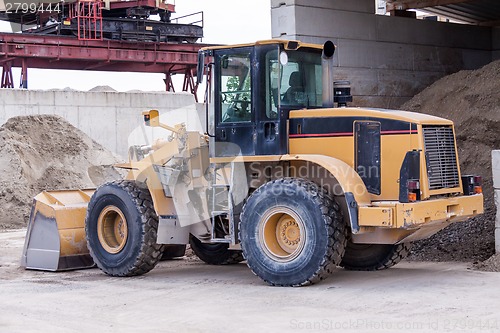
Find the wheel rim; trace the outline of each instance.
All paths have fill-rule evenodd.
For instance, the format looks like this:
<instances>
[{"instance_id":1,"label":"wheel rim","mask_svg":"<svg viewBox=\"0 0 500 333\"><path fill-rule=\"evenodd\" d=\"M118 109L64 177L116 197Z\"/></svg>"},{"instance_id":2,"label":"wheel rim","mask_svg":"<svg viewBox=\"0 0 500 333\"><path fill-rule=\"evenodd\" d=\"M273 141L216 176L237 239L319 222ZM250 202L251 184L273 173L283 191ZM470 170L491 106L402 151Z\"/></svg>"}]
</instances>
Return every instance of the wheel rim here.
<instances>
[{"instance_id":1,"label":"wheel rim","mask_svg":"<svg viewBox=\"0 0 500 333\"><path fill-rule=\"evenodd\" d=\"M259 230L259 241L261 246L269 257L280 262L289 262L296 258L303 250L306 236L304 222L294 211L286 207L276 207L267 211L261 219Z\"/></svg>"},{"instance_id":2,"label":"wheel rim","mask_svg":"<svg viewBox=\"0 0 500 333\"><path fill-rule=\"evenodd\" d=\"M110 205L103 209L98 218L97 229L99 242L106 251L112 254L119 253L125 246L128 234L128 229L126 220L121 210L115 206Z\"/></svg>"}]
</instances>

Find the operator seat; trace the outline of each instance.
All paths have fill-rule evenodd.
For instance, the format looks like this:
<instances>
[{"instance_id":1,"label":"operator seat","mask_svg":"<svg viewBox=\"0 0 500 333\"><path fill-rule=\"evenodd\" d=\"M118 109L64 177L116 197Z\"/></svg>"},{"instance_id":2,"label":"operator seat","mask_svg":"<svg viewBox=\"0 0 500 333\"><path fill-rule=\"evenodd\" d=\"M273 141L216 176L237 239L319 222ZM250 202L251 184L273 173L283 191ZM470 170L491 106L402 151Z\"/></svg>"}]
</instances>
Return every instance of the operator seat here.
<instances>
[{"instance_id":1,"label":"operator seat","mask_svg":"<svg viewBox=\"0 0 500 333\"><path fill-rule=\"evenodd\" d=\"M297 71L292 72L289 78L289 87L283 97L282 102L285 104L293 105L297 105L302 104L303 95L304 91L303 82L302 83L301 73Z\"/></svg>"}]
</instances>

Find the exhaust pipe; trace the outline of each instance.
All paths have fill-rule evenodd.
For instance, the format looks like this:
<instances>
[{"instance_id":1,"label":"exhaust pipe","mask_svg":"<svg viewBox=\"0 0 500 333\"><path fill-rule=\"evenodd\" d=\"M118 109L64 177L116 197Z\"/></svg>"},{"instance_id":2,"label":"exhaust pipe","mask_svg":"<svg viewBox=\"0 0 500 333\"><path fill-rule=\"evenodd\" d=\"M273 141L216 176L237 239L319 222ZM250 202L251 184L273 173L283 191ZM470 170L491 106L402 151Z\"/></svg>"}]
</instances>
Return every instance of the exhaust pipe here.
<instances>
[{"instance_id":1,"label":"exhaust pipe","mask_svg":"<svg viewBox=\"0 0 500 333\"><path fill-rule=\"evenodd\" d=\"M333 56L335 52L335 46L332 41L326 41L323 48L322 59L322 106L325 108L334 108L334 93L333 84L334 80L333 73Z\"/></svg>"}]
</instances>

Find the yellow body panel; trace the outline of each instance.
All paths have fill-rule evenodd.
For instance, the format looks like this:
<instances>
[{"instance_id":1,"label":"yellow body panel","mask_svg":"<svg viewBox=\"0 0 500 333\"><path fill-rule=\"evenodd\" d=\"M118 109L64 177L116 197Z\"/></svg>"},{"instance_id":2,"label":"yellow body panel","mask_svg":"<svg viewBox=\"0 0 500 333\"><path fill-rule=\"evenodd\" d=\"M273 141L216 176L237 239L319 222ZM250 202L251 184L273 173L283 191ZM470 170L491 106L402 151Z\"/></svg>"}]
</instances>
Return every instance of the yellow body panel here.
<instances>
[{"instance_id":1,"label":"yellow body panel","mask_svg":"<svg viewBox=\"0 0 500 333\"><path fill-rule=\"evenodd\" d=\"M383 180L381 186L381 195L370 194L372 200L397 200L399 193L399 172L406 152L417 148L418 135L413 134L409 135L381 135L381 179ZM354 140L352 136L350 137L312 138L292 138L289 140L290 154L312 154L330 156L341 160L353 168L354 164Z\"/></svg>"},{"instance_id":2,"label":"yellow body panel","mask_svg":"<svg viewBox=\"0 0 500 333\"><path fill-rule=\"evenodd\" d=\"M350 117L354 116L359 117L372 117L404 121L420 124L453 125L452 121L446 119L425 114L405 111L365 108L333 108L331 109L295 110L290 112L290 119L297 118L310 118L333 117Z\"/></svg>"},{"instance_id":3,"label":"yellow body panel","mask_svg":"<svg viewBox=\"0 0 500 333\"><path fill-rule=\"evenodd\" d=\"M387 202L373 202L374 207L359 207L359 218L360 232L352 236L353 242L358 243L374 243L391 244L404 241L413 241L427 238L452 223L466 220L484 212L482 194L467 196L460 196L447 198L422 201L411 203ZM392 215L392 227L384 225L387 221L389 215ZM390 210L391 213L382 214L382 210Z\"/></svg>"},{"instance_id":4,"label":"yellow body panel","mask_svg":"<svg viewBox=\"0 0 500 333\"><path fill-rule=\"evenodd\" d=\"M285 155L280 159L283 161L296 161L294 162L304 161L311 162L322 167L327 170L336 178L344 193L349 192L353 193L357 203L360 206L369 205L371 201L363 181L350 165L340 160L332 157L321 155L302 155L299 154L295 155Z\"/></svg>"},{"instance_id":5,"label":"yellow body panel","mask_svg":"<svg viewBox=\"0 0 500 333\"><path fill-rule=\"evenodd\" d=\"M404 111L360 108L334 108L330 109L296 110L290 112L290 119L301 118L362 117L368 118L397 120L417 124L418 134L385 135L382 131L381 140L381 157L380 168L382 182L380 195L370 194L371 201L394 200L399 200L399 174L406 152L413 150L423 150L424 144L422 125L442 125L453 126L453 121L425 114ZM316 154L330 156L343 161L354 168L355 164L355 138L351 135L336 137L323 137L289 138L289 154ZM459 169L459 186L455 188L450 188L435 190L429 190L425 154L420 154L420 163L421 197L424 201L432 196L453 193L463 193ZM458 166L458 152L456 151L457 161Z\"/></svg>"},{"instance_id":6,"label":"yellow body panel","mask_svg":"<svg viewBox=\"0 0 500 333\"><path fill-rule=\"evenodd\" d=\"M360 222L360 226L388 227L394 227L394 209L390 207L359 207L359 213L358 218Z\"/></svg>"},{"instance_id":7,"label":"yellow body panel","mask_svg":"<svg viewBox=\"0 0 500 333\"><path fill-rule=\"evenodd\" d=\"M386 208L390 207L394 210L396 223L394 224L398 228L415 228L428 223L444 222L448 221L453 222L462 221L468 218L484 213L483 202L483 194L477 194L469 196L461 196L446 198L429 200L410 203L378 202L372 203L377 206Z\"/></svg>"}]
</instances>

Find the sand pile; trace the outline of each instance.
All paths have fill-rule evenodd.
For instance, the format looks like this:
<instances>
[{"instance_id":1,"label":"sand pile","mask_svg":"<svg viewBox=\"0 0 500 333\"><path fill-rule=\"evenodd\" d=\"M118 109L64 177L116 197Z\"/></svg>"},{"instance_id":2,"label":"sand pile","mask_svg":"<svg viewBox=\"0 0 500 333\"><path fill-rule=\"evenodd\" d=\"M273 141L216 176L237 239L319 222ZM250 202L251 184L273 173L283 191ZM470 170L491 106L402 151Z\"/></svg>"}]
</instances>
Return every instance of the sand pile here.
<instances>
[{"instance_id":1,"label":"sand pile","mask_svg":"<svg viewBox=\"0 0 500 333\"><path fill-rule=\"evenodd\" d=\"M473 267L481 271L500 272L500 254L495 254L485 261L476 263Z\"/></svg>"},{"instance_id":2,"label":"sand pile","mask_svg":"<svg viewBox=\"0 0 500 333\"><path fill-rule=\"evenodd\" d=\"M120 174L110 166L118 161L117 157L60 117L49 115L13 117L0 127L0 229L25 227L28 219L32 202L32 197L43 190L94 187L110 179L120 178Z\"/></svg>"},{"instance_id":3,"label":"sand pile","mask_svg":"<svg viewBox=\"0 0 500 333\"><path fill-rule=\"evenodd\" d=\"M495 61L475 71L461 71L443 78L423 91L401 107L401 109L431 114L453 120L456 127L457 140L462 174L478 174L483 176L485 201L485 214L467 222L453 225L442 231L433 237L416 243L410 259L449 261L447 260L468 261L478 261L488 259L494 252L494 223L496 211L493 196L491 161L491 150L500 148L500 61Z\"/></svg>"},{"instance_id":4,"label":"sand pile","mask_svg":"<svg viewBox=\"0 0 500 333\"><path fill-rule=\"evenodd\" d=\"M109 86L105 85L100 85L102 86L96 86L90 89L89 92L116 92L118 91Z\"/></svg>"}]
</instances>

